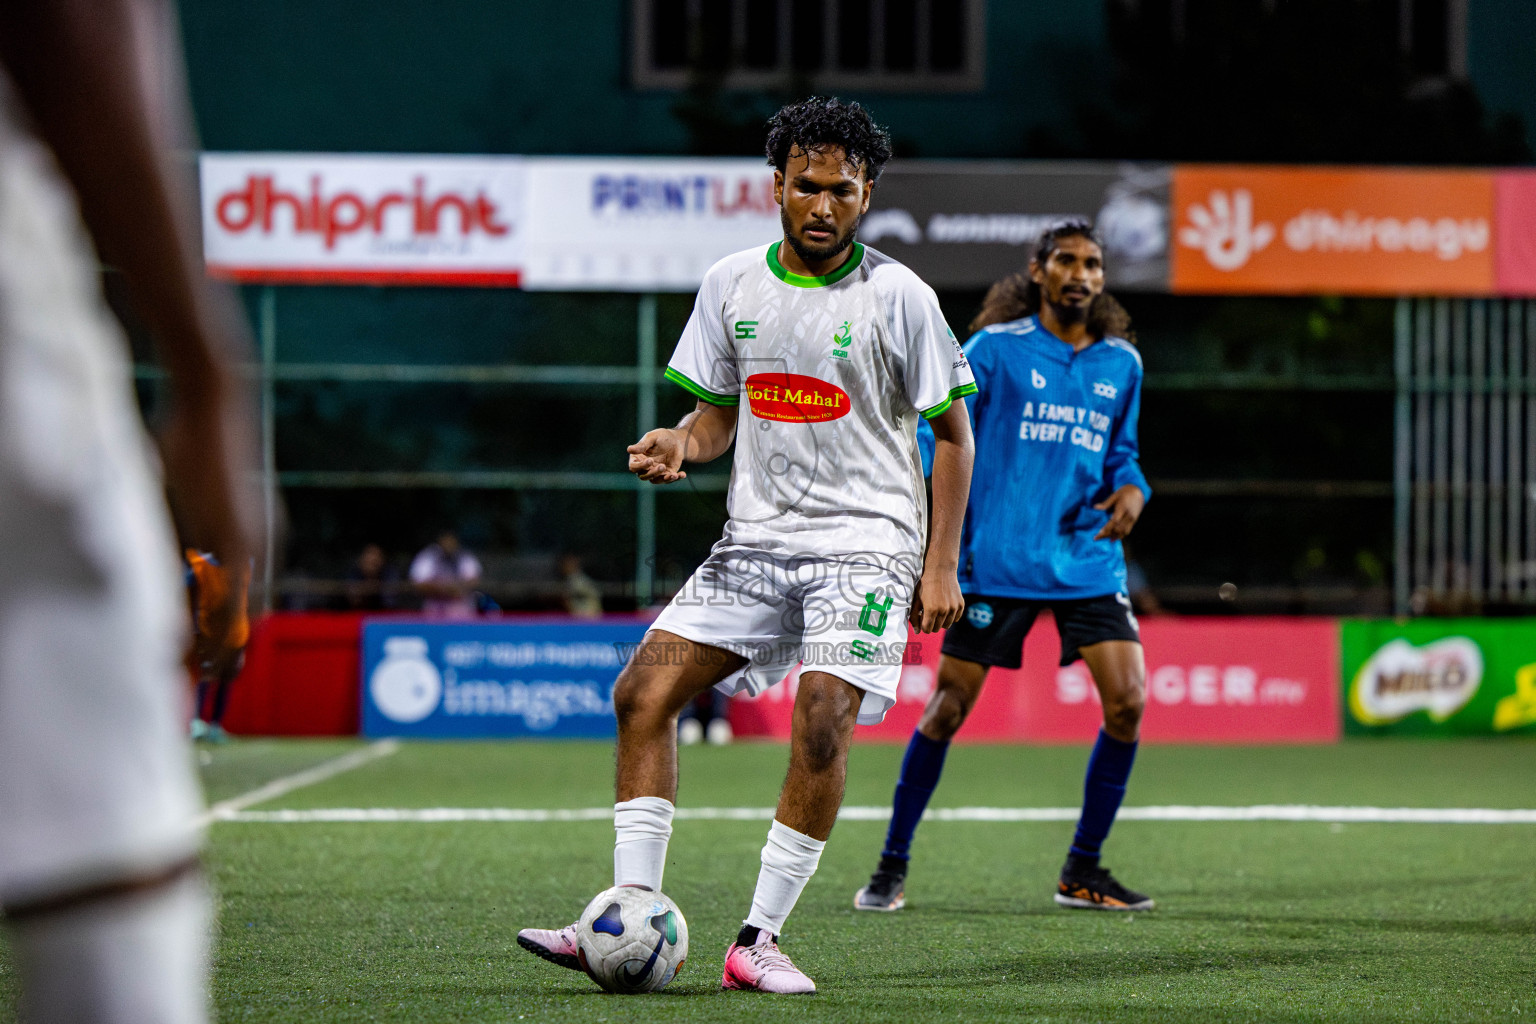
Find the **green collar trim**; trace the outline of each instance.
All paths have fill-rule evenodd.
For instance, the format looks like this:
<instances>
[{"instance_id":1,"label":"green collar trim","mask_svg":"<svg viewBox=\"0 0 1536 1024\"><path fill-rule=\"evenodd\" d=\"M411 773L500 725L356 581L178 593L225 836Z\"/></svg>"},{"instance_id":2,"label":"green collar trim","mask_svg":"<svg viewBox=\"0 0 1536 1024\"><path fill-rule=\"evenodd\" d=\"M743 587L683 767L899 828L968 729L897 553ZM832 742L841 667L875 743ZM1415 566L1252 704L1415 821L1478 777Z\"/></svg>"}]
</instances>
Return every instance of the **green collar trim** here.
<instances>
[{"instance_id":1,"label":"green collar trim","mask_svg":"<svg viewBox=\"0 0 1536 1024\"><path fill-rule=\"evenodd\" d=\"M840 266L829 274L821 276L808 276L796 274L787 270L778 259L777 253L782 241L769 246L767 250L767 261L770 271L781 280L795 287L808 288L821 287L837 283L855 270L861 263L864 256L865 248L862 243L854 242L851 256Z\"/></svg>"}]
</instances>

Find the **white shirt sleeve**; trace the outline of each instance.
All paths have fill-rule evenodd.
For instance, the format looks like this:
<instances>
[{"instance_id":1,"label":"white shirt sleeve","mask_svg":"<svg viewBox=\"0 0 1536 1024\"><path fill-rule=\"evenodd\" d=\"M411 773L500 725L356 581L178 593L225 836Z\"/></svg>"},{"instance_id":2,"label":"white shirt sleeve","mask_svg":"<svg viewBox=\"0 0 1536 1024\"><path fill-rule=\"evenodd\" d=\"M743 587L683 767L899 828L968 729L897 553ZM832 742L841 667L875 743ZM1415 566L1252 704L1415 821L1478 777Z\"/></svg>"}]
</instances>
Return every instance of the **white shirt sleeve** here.
<instances>
[{"instance_id":1,"label":"white shirt sleeve","mask_svg":"<svg viewBox=\"0 0 1536 1024\"><path fill-rule=\"evenodd\" d=\"M739 406L741 385L734 341L728 336L724 316L725 287L730 279L730 270L718 263L706 275L700 287L692 312L665 372L666 377L704 401L723 406Z\"/></svg>"},{"instance_id":2,"label":"white shirt sleeve","mask_svg":"<svg viewBox=\"0 0 1536 1024\"><path fill-rule=\"evenodd\" d=\"M933 290L909 272L894 278L890 293L890 318L897 350L904 354L903 365L906 393L910 402L926 418L932 418L944 412L954 400L976 393L977 389L971 369L959 343L947 325Z\"/></svg>"},{"instance_id":3,"label":"white shirt sleeve","mask_svg":"<svg viewBox=\"0 0 1536 1024\"><path fill-rule=\"evenodd\" d=\"M436 574L437 561L431 549L424 549L414 557L408 572L409 578L413 583L424 583L433 579Z\"/></svg>"}]
</instances>

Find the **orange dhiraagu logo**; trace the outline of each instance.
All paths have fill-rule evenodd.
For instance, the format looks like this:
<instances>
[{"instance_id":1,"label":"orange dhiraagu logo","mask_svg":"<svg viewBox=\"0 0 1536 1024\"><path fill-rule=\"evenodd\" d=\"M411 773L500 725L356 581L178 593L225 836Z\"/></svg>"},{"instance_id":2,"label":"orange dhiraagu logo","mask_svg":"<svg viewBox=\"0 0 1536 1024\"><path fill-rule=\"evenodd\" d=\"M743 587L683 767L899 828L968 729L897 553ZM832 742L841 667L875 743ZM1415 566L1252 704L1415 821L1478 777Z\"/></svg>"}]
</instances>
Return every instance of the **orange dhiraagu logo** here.
<instances>
[{"instance_id":1,"label":"orange dhiraagu logo","mask_svg":"<svg viewBox=\"0 0 1536 1024\"><path fill-rule=\"evenodd\" d=\"M1494 284L1494 178L1487 172L1372 168L1343 169L1180 165L1172 176L1171 290L1176 293L1492 295Z\"/></svg>"},{"instance_id":2,"label":"orange dhiraagu logo","mask_svg":"<svg viewBox=\"0 0 1536 1024\"><path fill-rule=\"evenodd\" d=\"M763 373L750 376L746 382L749 404L753 414L762 419L782 422L813 423L839 419L850 411L849 395L837 386L814 377L784 373Z\"/></svg>"}]
</instances>

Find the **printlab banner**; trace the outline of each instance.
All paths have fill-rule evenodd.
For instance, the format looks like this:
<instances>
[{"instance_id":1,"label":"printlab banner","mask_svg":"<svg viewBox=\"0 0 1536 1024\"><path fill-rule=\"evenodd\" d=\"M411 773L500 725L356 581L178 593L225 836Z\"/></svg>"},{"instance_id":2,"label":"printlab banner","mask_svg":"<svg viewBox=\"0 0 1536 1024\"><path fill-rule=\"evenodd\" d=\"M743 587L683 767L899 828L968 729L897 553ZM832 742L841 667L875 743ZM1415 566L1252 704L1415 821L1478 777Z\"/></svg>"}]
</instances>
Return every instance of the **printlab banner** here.
<instances>
[{"instance_id":1,"label":"printlab banner","mask_svg":"<svg viewBox=\"0 0 1536 1024\"><path fill-rule=\"evenodd\" d=\"M206 153L199 158L205 265L213 275L240 281L306 283L414 284L516 286L522 261L523 160L517 157Z\"/></svg>"},{"instance_id":2,"label":"printlab banner","mask_svg":"<svg viewBox=\"0 0 1536 1024\"><path fill-rule=\"evenodd\" d=\"M1193 743L1304 743L1336 741L1341 731L1338 698L1339 628L1335 620L1264 618L1146 618L1141 623L1147 666L1147 706L1141 735L1150 741ZM1092 742L1103 719L1097 692L1083 663L1059 667L1060 642L1049 615L1041 616L1028 638L1020 670L992 669L979 701L958 738L973 742ZM911 662L903 667L897 702L880 725L856 729L856 740L905 741L913 731L935 686L941 636L911 634L907 648ZM737 698L732 707L732 724L739 735L788 736L798 672L754 699Z\"/></svg>"},{"instance_id":3,"label":"printlab banner","mask_svg":"<svg viewBox=\"0 0 1536 1024\"><path fill-rule=\"evenodd\" d=\"M774 199L772 169L760 159L532 158L528 159L527 250L522 283L528 289L648 291L694 291L710 266L727 255L756 246L765 247L782 237L779 208Z\"/></svg>"},{"instance_id":4,"label":"printlab banner","mask_svg":"<svg viewBox=\"0 0 1536 1024\"><path fill-rule=\"evenodd\" d=\"M1536 735L1536 619L1427 619L1401 623L1390 620L1345 620L1342 626L1343 684L1347 734Z\"/></svg>"},{"instance_id":5,"label":"printlab banner","mask_svg":"<svg viewBox=\"0 0 1536 1024\"><path fill-rule=\"evenodd\" d=\"M362 642L362 730L365 735L422 738L606 738L616 735L611 691L628 653L644 634L644 622L572 623L566 620L543 623L460 622L446 623L383 619L364 622Z\"/></svg>"}]
</instances>

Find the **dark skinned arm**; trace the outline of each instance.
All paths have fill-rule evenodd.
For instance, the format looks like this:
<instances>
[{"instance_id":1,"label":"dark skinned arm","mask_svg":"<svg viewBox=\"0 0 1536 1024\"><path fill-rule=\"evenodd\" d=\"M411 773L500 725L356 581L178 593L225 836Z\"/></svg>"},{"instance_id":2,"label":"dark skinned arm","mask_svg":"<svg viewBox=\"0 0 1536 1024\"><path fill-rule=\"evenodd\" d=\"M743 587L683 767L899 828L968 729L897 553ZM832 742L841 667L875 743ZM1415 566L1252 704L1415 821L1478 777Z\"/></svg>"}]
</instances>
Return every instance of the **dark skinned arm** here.
<instances>
[{"instance_id":1,"label":"dark skinned arm","mask_svg":"<svg viewBox=\"0 0 1536 1024\"><path fill-rule=\"evenodd\" d=\"M945 629L958 621L964 610L964 602L957 581L961 534L968 497L974 457L974 444L968 410L964 402L955 401L944 412L929 420L936 440L932 474L932 521L922 577L912 603L909 617L914 630L924 633Z\"/></svg>"},{"instance_id":2,"label":"dark skinned arm","mask_svg":"<svg viewBox=\"0 0 1536 1024\"><path fill-rule=\"evenodd\" d=\"M187 544L213 552L225 566L244 566L255 551L261 531L261 503L244 495L246 471L253 464L251 424L234 364L248 349L243 322L229 296L206 281L200 259L191 186L173 166L168 151L173 141L192 137L184 95L160 96L152 88L169 56L179 61L180 46L157 31L170 24L164 7L142 0L0 0L0 56L38 130L74 189L82 215L102 259L121 271L134 309L152 334L171 380L172 406L160 437L169 493ZM228 630L234 607L223 609L209 625Z\"/></svg>"},{"instance_id":3,"label":"dark skinned arm","mask_svg":"<svg viewBox=\"0 0 1536 1024\"><path fill-rule=\"evenodd\" d=\"M738 411L737 407L717 405L700 400L694 411L688 413L674 428L659 428L648 432L635 444L628 446L628 469L645 481L655 484L663 484L686 478L687 473L680 468L684 462L702 463L710 461L724 453L734 440Z\"/></svg>"}]
</instances>

